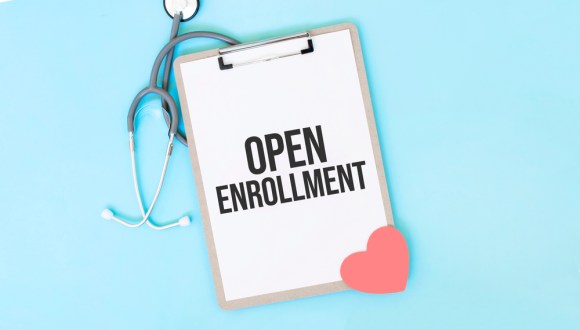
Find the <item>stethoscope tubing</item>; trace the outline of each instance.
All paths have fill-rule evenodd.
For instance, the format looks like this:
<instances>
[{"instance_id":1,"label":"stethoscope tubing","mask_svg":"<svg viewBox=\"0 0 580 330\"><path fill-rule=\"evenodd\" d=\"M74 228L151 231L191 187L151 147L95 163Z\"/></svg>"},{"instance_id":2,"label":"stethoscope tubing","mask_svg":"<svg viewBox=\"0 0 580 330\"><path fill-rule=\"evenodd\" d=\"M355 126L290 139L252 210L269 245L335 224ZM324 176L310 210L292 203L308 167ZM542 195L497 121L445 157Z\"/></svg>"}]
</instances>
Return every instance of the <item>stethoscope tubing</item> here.
<instances>
[{"instance_id":1,"label":"stethoscope tubing","mask_svg":"<svg viewBox=\"0 0 580 330\"><path fill-rule=\"evenodd\" d=\"M178 226L185 226L189 224L189 217L183 217L177 221L166 225L158 225L153 222L150 217L161 191L164 182L169 160L173 147L173 142L175 138L187 146L187 137L178 131L179 121L179 115L176 102L168 91L169 80L174 54L174 47L183 41L195 38L209 38L219 40L231 45L240 44L237 40L218 33L203 31L190 32L177 36L182 15L179 13L174 16L169 42L161 49L154 62L150 77L149 85L140 91L135 97L130 107L127 117L127 128L129 132L130 148L134 187L142 218L136 222L130 222L114 215L112 211L107 209L103 211L103 218L111 219L127 227L134 228L139 227L145 224L154 229L161 230ZM153 200L146 211L140 191L135 158L135 141L134 134L136 129L135 120L139 105L144 97L150 94L161 96L164 116L168 129L169 138L163 167ZM156 84L164 58L166 63L163 73L161 88Z\"/></svg>"},{"instance_id":2,"label":"stethoscope tubing","mask_svg":"<svg viewBox=\"0 0 580 330\"><path fill-rule=\"evenodd\" d=\"M150 76L149 87L153 87L157 85L157 80L162 63L166 56L168 59L172 59L174 48L176 45L186 40L194 38L209 38L219 40L227 43L231 45L239 44L241 42L227 36L217 33L205 31L198 31L186 33L182 35L177 36L177 32L172 30L172 36L170 42L163 47L156 58ZM169 78L169 73L171 69L171 65L172 60L165 62L171 64L166 64L163 77L162 84L163 89L167 90ZM177 140L187 146L187 139L184 133L177 131L175 133ZM167 125L171 126L171 118L166 115L164 117ZM178 20L174 17L174 26L179 24ZM168 108L165 108L166 104L164 102L164 108L167 113Z\"/></svg>"}]
</instances>

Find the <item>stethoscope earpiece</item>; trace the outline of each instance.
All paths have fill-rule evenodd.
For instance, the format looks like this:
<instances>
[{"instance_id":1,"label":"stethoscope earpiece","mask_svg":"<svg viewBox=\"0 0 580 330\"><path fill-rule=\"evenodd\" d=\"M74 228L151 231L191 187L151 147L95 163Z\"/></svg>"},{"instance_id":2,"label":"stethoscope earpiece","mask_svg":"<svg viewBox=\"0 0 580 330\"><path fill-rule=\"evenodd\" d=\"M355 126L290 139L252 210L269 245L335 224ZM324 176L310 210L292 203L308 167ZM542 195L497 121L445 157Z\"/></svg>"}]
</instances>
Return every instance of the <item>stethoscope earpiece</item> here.
<instances>
[{"instance_id":1,"label":"stethoscope earpiece","mask_svg":"<svg viewBox=\"0 0 580 330\"><path fill-rule=\"evenodd\" d=\"M106 220L112 220L114 216L114 212L109 209L104 209L101 214L101 217Z\"/></svg>"},{"instance_id":2,"label":"stethoscope earpiece","mask_svg":"<svg viewBox=\"0 0 580 330\"><path fill-rule=\"evenodd\" d=\"M173 223L168 225L162 226L157 225L151 222L146 222L148 225L150 227L157 230L161 230L171 228L177 226L185 227L191 225L191 220L188 216L184 216ZM101 217L106 220L113 220L127 227L133 228L138 227L143 224L132 224L125 221L117 217L112 210L108 209L104 209L101 214Z\"/></svg>"}]
</instances>

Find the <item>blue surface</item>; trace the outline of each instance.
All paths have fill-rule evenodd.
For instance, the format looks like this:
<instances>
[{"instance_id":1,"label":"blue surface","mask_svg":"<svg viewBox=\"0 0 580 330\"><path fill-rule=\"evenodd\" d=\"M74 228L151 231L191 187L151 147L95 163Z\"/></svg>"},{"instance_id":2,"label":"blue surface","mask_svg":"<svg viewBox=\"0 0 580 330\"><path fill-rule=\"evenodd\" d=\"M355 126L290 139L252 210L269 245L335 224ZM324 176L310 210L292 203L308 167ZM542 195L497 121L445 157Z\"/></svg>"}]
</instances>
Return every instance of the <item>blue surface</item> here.
<instances>
[{"instance_id":1,"label":"blue surface","mask_svg":"<svg viewBox=\"0 0 580 330\"><path fill-rule=\"evenodd\" d=\"M127 110L134 95L146 85L154 57L167 40L171 24L159 1L13 1L0 4L0 245L0 329L547 329L578 329L580 322L580 38L579 1L425 1L233 1L205 0L197 18L183 25L182 31L213 30L247 41L348 21L359 26L397 227L407 236L411 254L411 274L406 292L376 297L351 291L229 312L217 307L187 148L177 145L155 217L170 220L187 212L194 217L194 224L186 229L158 232L143 228L133 231L101 219L98 214L106 206L137 216L138 210L133 193L125 124ZM139 117L139 156L146 194L150 200L162 163L166 133L158 108ZM192 41L178 49L180 54L216 47L220 43Z\"/></svg>"}]
</instances>

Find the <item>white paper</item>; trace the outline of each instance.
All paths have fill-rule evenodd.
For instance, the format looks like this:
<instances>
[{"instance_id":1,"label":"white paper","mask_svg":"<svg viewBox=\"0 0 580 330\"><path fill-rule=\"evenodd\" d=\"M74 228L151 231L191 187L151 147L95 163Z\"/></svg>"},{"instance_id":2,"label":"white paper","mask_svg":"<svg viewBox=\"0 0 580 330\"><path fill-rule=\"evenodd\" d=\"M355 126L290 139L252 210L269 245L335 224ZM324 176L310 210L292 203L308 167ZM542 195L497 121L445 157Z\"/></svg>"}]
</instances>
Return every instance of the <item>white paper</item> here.
<instances>
[{"instance_id":1,"label":"white paper","mask_svg":"<svg viewBox=\"0 0 580 330\"><path fill-rule=\"evenodd\" d=\"M184 63L181 67L184 87L191 120L195 141L225 295L227 301L339 281L341 263L349 254L366 248L367 239L373 231L387 223L380 188L349 29L313 37L315 51L310 54L293 56L221 71L215 57ZM219 213L216 186L280 175L285 178L292 173L365 160L363 168L365 188L334 195L223 214ZM328 159L326 163L319 163L290 169L287 152L276 157L277 171L254 175L249 171L244 145L247 138L299 128L310 127L314 130L315 125L321 125ZM289 52L305 46L304 40L286 42ZM257 58L273 53L266 47L251 50ZM296 154L297 159L306 159L304 144ZM236 53L226 56L226 63L236 62ZM284 191L290 191L289 183L284 182Z\"/></svg>"}]
</instances>

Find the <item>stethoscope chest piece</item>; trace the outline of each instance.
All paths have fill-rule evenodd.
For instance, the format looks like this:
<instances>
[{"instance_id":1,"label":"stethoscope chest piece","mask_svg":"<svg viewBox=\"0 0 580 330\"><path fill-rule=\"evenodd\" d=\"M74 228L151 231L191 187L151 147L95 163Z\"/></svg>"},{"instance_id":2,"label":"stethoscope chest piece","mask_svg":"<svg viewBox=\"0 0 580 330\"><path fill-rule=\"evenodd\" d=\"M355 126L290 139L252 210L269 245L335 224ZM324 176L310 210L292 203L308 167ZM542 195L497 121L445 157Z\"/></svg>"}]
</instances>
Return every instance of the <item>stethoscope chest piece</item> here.
<instances>
[{"instance_id":1,"label":"stethoscope chest piece","mask_svg":"<svg viewBox=\"0 0 580 330\"><path fill-rule=\"evenodd\" d=\"M193 18L197 13L199 9L199 0L164 0L164 6L165 10L172 19L175 14L182 12L182 22L187 21Z\"/></svg>"}]
</instances>

